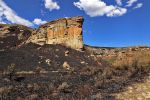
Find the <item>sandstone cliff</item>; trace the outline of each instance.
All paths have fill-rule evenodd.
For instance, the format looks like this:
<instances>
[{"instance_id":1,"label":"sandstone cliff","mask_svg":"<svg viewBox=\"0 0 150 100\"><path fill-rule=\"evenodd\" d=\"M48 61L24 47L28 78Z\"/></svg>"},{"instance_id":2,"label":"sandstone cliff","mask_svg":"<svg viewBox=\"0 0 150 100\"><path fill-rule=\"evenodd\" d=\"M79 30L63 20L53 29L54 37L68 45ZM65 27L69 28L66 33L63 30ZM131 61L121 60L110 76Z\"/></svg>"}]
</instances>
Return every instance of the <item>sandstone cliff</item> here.
<instances>
[{"instance_id":1,"label":"sandstone cliff","mask_svg":"<svg viewBox=\"0 0 150 100\"><path fill-rule=\"evenodd\" d=\"M47 44L61 44L65 46L70 47L74 49L82 49L83 47L82 29L82 25L84 20L83 17L78 16L76 17L68 18L64 18L53 21L52 21L41 26L40 28L33 32L32 36L31 36L27 42L27 43L30 42L42 45Z\"/></svg>"}]
</instances>

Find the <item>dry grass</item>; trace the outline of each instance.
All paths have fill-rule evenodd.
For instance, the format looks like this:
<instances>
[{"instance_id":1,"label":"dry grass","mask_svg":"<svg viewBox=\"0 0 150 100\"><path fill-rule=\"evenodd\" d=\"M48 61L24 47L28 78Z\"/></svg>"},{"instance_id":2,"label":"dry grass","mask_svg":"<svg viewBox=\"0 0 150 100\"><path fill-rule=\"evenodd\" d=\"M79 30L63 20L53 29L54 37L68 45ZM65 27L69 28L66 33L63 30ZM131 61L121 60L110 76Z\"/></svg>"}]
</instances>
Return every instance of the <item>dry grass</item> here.
<instances>
[{"instance_id":1,"label":"dry grass","mask_svg":"<svg viewBox=\"0 0 150 100\"><path fill-rule=\"evenodd\" d=\"M120 57L119 57L114 60L110 59L110 62L109 60L107 61L115 67L113 68L120 69L126 69L137 68L135 69L143 68L141 69L145 70L150 68L150 51L143 51L139 52L134 52L130 53L130 57L129 54L124 55L120 60Z\"/></svg>"}]
</instances>

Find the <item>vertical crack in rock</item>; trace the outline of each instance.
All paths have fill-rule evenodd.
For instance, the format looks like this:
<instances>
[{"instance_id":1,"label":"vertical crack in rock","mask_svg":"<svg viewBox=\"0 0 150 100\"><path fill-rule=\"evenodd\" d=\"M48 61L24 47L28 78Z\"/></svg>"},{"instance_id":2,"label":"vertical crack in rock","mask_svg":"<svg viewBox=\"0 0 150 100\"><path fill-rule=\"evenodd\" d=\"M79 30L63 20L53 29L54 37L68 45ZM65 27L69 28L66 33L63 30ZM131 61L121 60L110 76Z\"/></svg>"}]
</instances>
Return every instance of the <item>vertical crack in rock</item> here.
<instances>
[{"instance_id":1,"label":"vertical crack in rock","mask_svg":"<svg viewBox=\"0 0 150 100\"><path fill-rule=\"evenodd\" d=\"M65 46L70 47L74 49L81 49L83 48L83 44L82 29L82 25L84 20L83 17L79 16L75 17L69 18L64 18L53 21L50 22L43 25L38 29L34 32L33 33L31 37L29 38L28 42L30 42L42 45L47 44L60 44Z\"/></svg>"}]
</instances>

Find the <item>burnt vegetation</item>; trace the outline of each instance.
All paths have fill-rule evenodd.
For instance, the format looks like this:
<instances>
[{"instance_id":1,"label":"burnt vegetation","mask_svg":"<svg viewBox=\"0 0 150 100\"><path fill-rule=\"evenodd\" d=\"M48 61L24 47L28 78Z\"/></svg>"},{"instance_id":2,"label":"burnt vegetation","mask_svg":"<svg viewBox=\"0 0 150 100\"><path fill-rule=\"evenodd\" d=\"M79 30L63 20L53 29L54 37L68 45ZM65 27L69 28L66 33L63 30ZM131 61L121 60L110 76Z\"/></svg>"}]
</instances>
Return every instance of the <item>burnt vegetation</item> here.
<instances>
[{"instance_id":1,"label":"burnt vegetation","mask_svg":"<svg viewBox=\"0 0 150 100\"><path fill-rule=\"evenodd\" d=\"M74 99L102 99L106 100L108 99L115 100L115 97L111 94L123 91L127 86L136 82L142 82L146 75L149 71L149 66L146 67L138 66L138 61L134 61L130 66L121 66L121 68L113 66L109 63L101 58L91 54L87 49L83 52L78 51L59 45L47 45L41 46L34 44L28 44L12 50L0 51L0 63L1 73L0 78L1 76L0 85L0 97L2 100L26 99L36 100L47 99L57 99L55 100L62 99L67 100ZM68 69L62 66L66 61L70 68Z\"/></svg>"},{"instance_id":2,"label":"burnt vegetation","mask_svg":"<svg viewBox=\"0 0 150 100\"><path fill-rule=\"evenodd\" d=\"M150 51L149 47L115 48L98 48L86 46L83 51L75 50L64 46L60 44L50 45L46 44L41 46L33 43L25 43L26 41L32 33L33 29L22 26L15 25L11 26L4 25L0 25L0 99L3 100L84 100L115 100L115 93L119 93L125 91L128 86L135 83L144 82L150 72Z\"/></svg>"}]
</instances>

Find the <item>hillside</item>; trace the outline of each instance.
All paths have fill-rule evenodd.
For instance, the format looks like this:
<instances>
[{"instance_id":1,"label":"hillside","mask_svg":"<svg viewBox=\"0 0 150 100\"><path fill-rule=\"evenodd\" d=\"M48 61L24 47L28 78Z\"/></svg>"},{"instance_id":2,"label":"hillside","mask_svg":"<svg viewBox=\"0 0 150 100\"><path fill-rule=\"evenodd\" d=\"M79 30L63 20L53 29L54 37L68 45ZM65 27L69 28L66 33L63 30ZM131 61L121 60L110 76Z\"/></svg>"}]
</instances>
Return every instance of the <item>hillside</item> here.
<instances>
[{"instance_id":1,"label":"hillside","mask_svg":"<svg viewBox=\"0 0 150 100\"><path fill-rule=\"evenodd\" d=\"M34 29L29 28L25 26L19 25L12 25L4 24L0 24L0 49L2 50L9 49L13 47L15 47L19 45L28 39L31 34L33 30Z\"/></svg>"},{"instance_id":2,"label":"hillside","mask_svg":"<svg viewBox=\"0 0 150 100\"><path fill-rule=\"evenodd\" d=\"M33 29L20 25L0 25L0 99L3 100L73 100L116 100L121 99L126 100L130 98L133 100L137 100L137 98L142 98L141 100L149 99L149 93L150 87L148 86L149 82L150 64L150 48L142 46L138 47L116 48L104 48L97 47L97 48L85 45L83 45L82 38L82 24L80 19L81 17L65 19L61 19L54 21L50 22L37 29ZM128 97L139 91L142 91L147 96L139 95ZM48 42L46 41L51 38L58 41L54 43ZM71 43L66 42L68 39L74 42L73 46L70 46ZM51 30L51 25L57 25L53 29L54 32L46 30ZM147 88L145 89L138 89L140 85ZM66 24L66 20L72 22L72 24ZM72 29L70 33L68 30L68 27ZM49 35L54 33L56 35ZM65 24L67 26L61 26ZM66 36L65 34L66 30L67 32ZM125 97L121 97L122 94ZM74 34L77 32L79 34Z\"/></svg>"}]
</instances>

